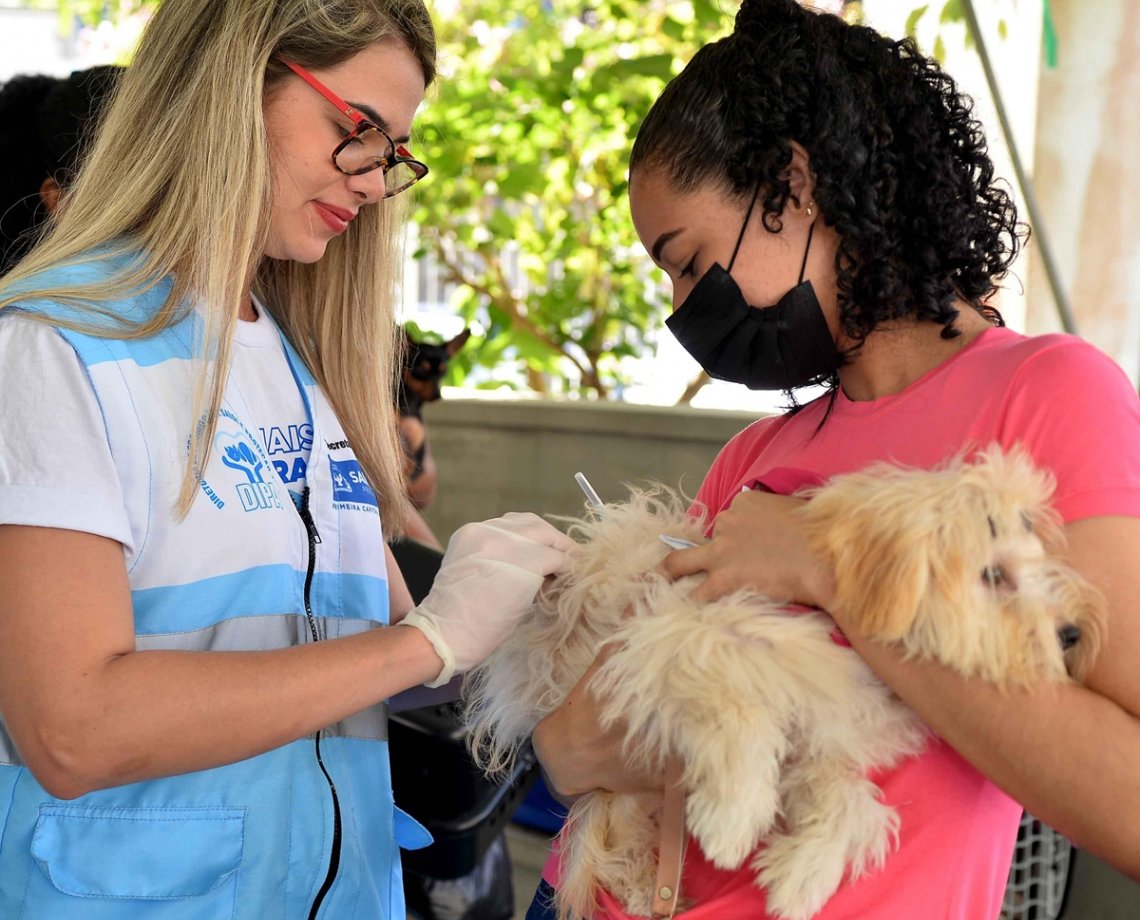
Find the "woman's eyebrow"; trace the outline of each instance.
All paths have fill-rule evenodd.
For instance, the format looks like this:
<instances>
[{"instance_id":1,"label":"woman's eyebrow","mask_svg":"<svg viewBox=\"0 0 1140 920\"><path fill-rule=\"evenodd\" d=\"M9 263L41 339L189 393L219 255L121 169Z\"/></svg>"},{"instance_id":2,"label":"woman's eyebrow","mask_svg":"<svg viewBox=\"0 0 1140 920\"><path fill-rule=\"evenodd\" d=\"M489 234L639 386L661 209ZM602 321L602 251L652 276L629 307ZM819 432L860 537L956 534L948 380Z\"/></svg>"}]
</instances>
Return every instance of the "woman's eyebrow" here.
<instances>
[{"instance_id":1,"label":"woman's eyebrow","mask_svg":"<svg viewBox=\"0 0 1140 920\"><path fill-rule=\"evenodd\" d=\"M377 110L368 105L347 100L350 105L367 116L369 120L390 135L392 132L389 123L381 116ZM393 142L401 144L405 143L411 138L407 135L399 137L393 137Z\"/></svg>"}]
</instances>

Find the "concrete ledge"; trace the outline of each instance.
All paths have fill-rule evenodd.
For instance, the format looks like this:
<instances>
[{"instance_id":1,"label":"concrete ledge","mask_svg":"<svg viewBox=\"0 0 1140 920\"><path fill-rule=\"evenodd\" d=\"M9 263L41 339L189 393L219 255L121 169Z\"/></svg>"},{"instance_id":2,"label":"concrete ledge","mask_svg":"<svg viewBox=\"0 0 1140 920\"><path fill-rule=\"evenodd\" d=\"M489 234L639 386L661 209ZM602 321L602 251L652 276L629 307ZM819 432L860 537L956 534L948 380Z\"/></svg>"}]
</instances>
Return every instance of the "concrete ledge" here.
<instances>
[{"instance_id":1,"label":"concrete ledge","mask_svg":"<svg viewBox=\"0 0 1140 920\"><path fill-rule=\"evenodd\" d=\"M673 407L634 406L626 404L448 398L426 406L424 415L439 473L439 494L425 516L443 541L462 523L496 516L514 509L554 515L579 514L584 500L572 476L582 470L604 500L619 500L625 493L624 482L660 481L694 493L722 445L757 417L748 413Z\"/></svg>"},{"instance_id":2,"label":"concrete ledge","mask_svg":"<svg viewBox=\"0 0 1140 920\"><path fill-rule=\"evenodd\" d=\"M700 410L684 407L639 406L622 403L561 402L524 399L509 401L474 399L448 399L426 406L425 417L435 431L437 426L459 427L477 425L491 427L506 431L551 431L651 437L656 440L707 441L721 438L726 431L734 434L756 418L753 414L723 410Z\"/></svg>"}]
</instances>

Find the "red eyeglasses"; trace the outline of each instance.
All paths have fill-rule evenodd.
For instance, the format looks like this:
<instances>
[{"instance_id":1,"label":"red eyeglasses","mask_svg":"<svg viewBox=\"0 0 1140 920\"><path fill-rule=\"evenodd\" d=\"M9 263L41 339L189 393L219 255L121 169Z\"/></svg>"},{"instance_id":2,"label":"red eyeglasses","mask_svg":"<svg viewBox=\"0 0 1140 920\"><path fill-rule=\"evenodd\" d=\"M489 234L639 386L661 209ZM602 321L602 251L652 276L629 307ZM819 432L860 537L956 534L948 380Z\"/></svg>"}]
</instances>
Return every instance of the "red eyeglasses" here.
<instances>
[{"instance_id":1,"label":"red eyeglasses","mask_svg":"<svg viewBox=\"0 0 1140 920\"><path fill-rule=\"evenodd\" d=\"M338 170L348 175L359 175L380 168L385 176L385 198L389 198L405 190L428 174L428 166L412 157L409 150L402 145L396 145L387 133L326 87L304 68L288 61L281 61L290 69L319 93L343 114L352 120L355 127L332 152L332 161Z\"/></svg>"}]
</instances>

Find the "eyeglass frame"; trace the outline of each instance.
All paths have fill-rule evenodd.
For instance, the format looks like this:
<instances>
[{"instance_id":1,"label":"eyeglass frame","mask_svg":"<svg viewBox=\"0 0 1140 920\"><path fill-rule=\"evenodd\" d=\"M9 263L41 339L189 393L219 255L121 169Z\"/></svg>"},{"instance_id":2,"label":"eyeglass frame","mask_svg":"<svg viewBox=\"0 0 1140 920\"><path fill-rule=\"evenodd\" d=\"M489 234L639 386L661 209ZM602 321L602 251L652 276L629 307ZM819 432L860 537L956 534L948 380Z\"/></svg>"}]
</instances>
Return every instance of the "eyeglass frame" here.
<instances>
[{"instance_id":1,"label":"eyeglass frame","mask_svg":"<svg viewBox=\"0 0 1140 920\"><path fill-rule=\"evenodd\" d=\"M396 144L388 132L373 122L327 87L303 67L280 57L279 61L287 67L319 93L340 112L351 120L355 127L335 148L331 157L334 167L343 174L352 176L365 174L378 168L382 169L385 176L395 166L402 163L410 165L415 176L412 181L394 190L388 190L386 185L384 198L390 198L406 190L424 178L430 171L427 165L411 156L411 152L405 146ZM368 129L377 131L386 141L392 153L371 165L353 171L345 170L337 160L338 155L354 140Z\"/></svg>"}]
</instances>

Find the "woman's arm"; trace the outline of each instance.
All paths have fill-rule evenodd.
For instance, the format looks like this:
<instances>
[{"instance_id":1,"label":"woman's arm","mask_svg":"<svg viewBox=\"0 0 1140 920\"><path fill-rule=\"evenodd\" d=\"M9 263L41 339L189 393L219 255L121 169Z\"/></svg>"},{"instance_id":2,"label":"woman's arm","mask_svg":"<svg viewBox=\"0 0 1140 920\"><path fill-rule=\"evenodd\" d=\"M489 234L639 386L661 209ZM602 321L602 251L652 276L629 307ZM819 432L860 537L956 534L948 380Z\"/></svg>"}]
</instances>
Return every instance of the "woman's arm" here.
<instances>
[{"instance_id":1,"label":"woman's arm","mask_svg":"<svg viewBox=\"0 0 1140 920\"><path fill-rule=\"evenodd\" d=\"M571 540L551 525L532 514L510 514L463 526L453 537L427 597L412 610L403 579L395 575L392 608L400 623L353 636L276 650L249 652L136 651L129 583L119 542L80 531L10 525L0 526L0 707L9 733L30 769L44 786L59 797L75 797L93 789L207 768L243 759L304 736L405 689L432 680L441 683L482 661L523 615L547 576L562 570ZM395 570L390 551L385 563Z\"/></svg>"},{"instance_id":2,"label":"woman's arm","mask_svg":"<svg viewBox=\"0 0 1140 920\"><path fill-rule=\"evenodd\" d=\"M389 588L389 622L394 625L404 618L409 611L414 607L414 602L403 575L390 547L385 542L385 559Z\"/></svg>"},{"instance_id":3,"label":"woman's arm","mask_svg":"<svg viewBox=\"0 0 1140 920\"><path fill-rule=\"evenodd\" d=\"M631 770L621 749L626 727L620 721L604 731L599 727L600 703L587 688L590 681L612 650L612 646L605 646L557 710L537 725L532 737L533 746L552 794L566 805L579 795L599 789L615 792L640 792L664 789L663 773Z\"/></svg>"},{"instance_id":4,"label":"woman's arm","mask_svg":"<svg viewBox=\"0 0 1140 920\"><path fill-rule=\"evenodd\" d=\"M8 730L33 775L54 795L68 799L99 788L208 768L250 757L316 731L437 674L443 664L421 631L401 626L293 648L252 652L135 651L131 600L120 543L81 532L34 527L0 526L0 707ZM397 593L393 608L411 605Z\"/></svg>"},{"instance_id":5,"label":"woman's arm","mask_svg":"<svg viewBox=\"0 0 1140 920\"><path fill-rule=\"evenodd\" d=\"M1140 879L1140 757L1140 613L1136 580L1140 572L1140 519L1099 517L1066 526L1069 562L1104 593L1108 609L1107 641L1085 685L1046 686L1031 691L1003 693L981 681L964 679L938 663L903 661L895 647L862 638L853 628L845 630L852 644L876 672L941 736L982 772L1034 814L1132 877ZM663 564L673 577L706 570L710 576L698 591L709 599L745 586L830 610L833 585L829 571L808 552L793 511L799 500L760 493L742 493L717 520L716 536L708 546L672 553ZM842 628L842 611L834 612Z\"/></svg>"},{"instance_id":6,"label":"woman's arm","mask_svg":"<svg viewBox=\"0 0 1140 920\"><path fill-rule=\"evenodd\" d=\"M444 546L437 536L435 535L423 514L414 505L410 505L405 523L405 536L416 540L438 550L443 550Z\"/></svg>"}]
</instances>

